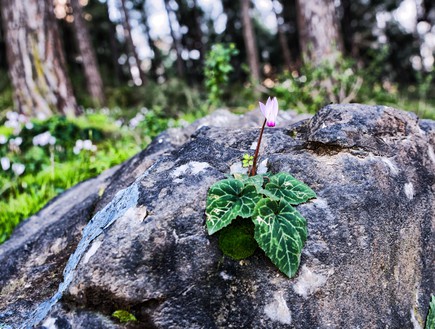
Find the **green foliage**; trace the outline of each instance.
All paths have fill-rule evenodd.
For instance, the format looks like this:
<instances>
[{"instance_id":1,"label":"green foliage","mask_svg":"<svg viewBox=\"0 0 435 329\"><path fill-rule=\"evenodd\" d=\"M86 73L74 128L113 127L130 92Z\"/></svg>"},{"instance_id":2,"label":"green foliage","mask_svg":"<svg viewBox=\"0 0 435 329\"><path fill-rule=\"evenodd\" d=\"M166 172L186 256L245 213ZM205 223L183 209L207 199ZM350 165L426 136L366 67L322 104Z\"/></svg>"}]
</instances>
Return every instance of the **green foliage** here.
<instances>
[{"instance_id":1,"label":"green foliage","mask_svg":"<svg viewBox=\"0 0 435 329\"><path fill-rule=\"evenodd\" d=\"M373 52L370 64L366 67L360 67L353 59L340 58L334 67L328 61L316 66L304 65L299 71L287 72L278 76L273 86L269 89L268 94L275 94L280 101L280 107L296 109L300 112L307 112L314 113L322 107L331 103L346 103L353 102L369 104L385 105L416 112L420 117L435 118L435 99L432 95L435 87L433 82L435 73L423 73L418 71L415 75L416 85L400 86L392 81L390 77L385 73L385 65L389 51L386 46Z\"/></svg>"},{"instance_id":2,"label":"green foliage","mask_svg":"<svg viewBox=\"0 0 435 329\"><path fill-rule=\"evenodd\" d=\"M257 205L253 216L255 227L255 239L271 260L279 269L289 277L294 276L299 266L301 251L306 239L306 221L293 207L284 201L279 202L268 199L263 199Z\"/></svg>"},{"instance_id":3,"label":"green foliage","mask_svg":"<svg viewBox=\"0 0 435 329\"><path fill-rule=\"evenodd\" d=\"M233 71L233 67L231 64L231 58L239 53L234 43L228 45L220 44L215 44L209 52L206 57L204 72L205 78L205 84L208 94L209 103L216 106L221 104L223 94L229 82L229 74Z\"/></svg>"},{"instance_id":4,"label":"green foliage","mask_svg":"<svg viewBox=\"0 0 435 329\"><path fill-rule=\"evenodd\" d=\"M327 61L315 66L305 65L297 73L296 71L284 73L270 90L270 94L274 94L286 108L296 108L302 112L309 112L313 113L325 105L332 103L340 103L354 101L364 79L357 74L358 69L354 61L347 59L340 59L336 65L334 65Z\"/></svg>"},{"instance_id":5,"label":"green foliage","mask_svg":"<svg viewBox=\"0 0 435 329\"><path fill-rule=\"evenodd\" d=\"M60 193L80 182L95 176L107 169L124 161L141 150L159 133L171 125L178 125L175 121L162 116L159 111L154 111L143 109L134 111L131 118L125 117L124 111L111 110L105 109L102 113L89 109L87 114L74 119L57 116L52 117L47 120L31 120L21 117L22 121L15 129L0 125L0 133L2 140L0 144L0 157L10 162L9 167L0 166L0 243L6 240L17 224L39 210L51 199ZM9 112L0 122L6 124L7 119L11 123L12 118L19 118ZM19 164L24 166L24 171L18 173L13 171L13 164ZM36 140L42 133L51 138L37 144ZM19 139L19 145L14 144ZM27 126L23 125L27 119Z\"/></svg>"},{"instance_id":6,"label":"green foliage","mask_svg":"<svg viewBox=\"0 0 435 329\"><path fill-rule=\"evenodd\" d=\"M254 226L254 237L259 246L279 269L289 277L295 276L299 266L301 252L307 237L307 223L300 213L292 206L302 203L316 197L315 193L306 185L285 172L274 175L258 175L250 177L246 175L237 174L232 178L225 179L217 182L211 186L208 193L206 209L206 225L210 235L222 229L220 240L221 250L227 255L235 259L241 259L243 255L250 255L255 249L246 236L250 233L248 227L242 225L243 218L250 218Z\"/></svg>"},{"instance_id":7,"label":"green foliage","mask_svg":"<svg viewBox=\"0 0 435 329\"><path fill-rule=\"evenodd\" d=\"M255 185L248 183L244 183L236 179L225 179L214 184L209 190L208 194L206 211L208 216L207 221L207 226L209 234L213 234L231 223L233 219L239 216L245 218L252 216L255 205L261 197L257 192Z\"/></svg>"},{"instance_id":8,"label":"green foliage","mask_svg":"<svg viewBox=\"0 0 435 329\"><path fill-rule=\"evenodd\" d=\"M429 312L426 320L426 324L425 329L435 329L435 295L433 295L431 296L430 307Z\"/></svg>"},{"instance_id":9,"label":"green foliage","mask_svg":"<svg viewBox=\"0 0 435 329\"><path fill-rule=\"evenodd\" d=\"M273 200L283 200L291 204L295 205L306 202L310 199L315 198L315 194L308 186L289 175L285 173L278 173L277 175L271 176L269 182L266 184L264 193Z\"/></svg>"},{"instance_id":10,"label":"green foliage","mask_svg":"<svg viewBox=\"0 0 435 329\"><path fill-rule=\"evenodd\" d=\"M201 95L198 89L187 84L182 80L173 78L161 84L150 81L146 86L140 87L134 87L126 86L109 89L107 95L109 108L119 107L124 109L142 107L155 110L160 108L160 114L166 118L171 117L179 117L187 113L194 113L202 109Z\"/></svg>"},{"instance_id":11,"label":"green foliage","mask_svg":"<svg viewBox=\"0 0 435 329\"><path fill-rule=\"evenodd\" d=\"M244 154L242 161L242 166L244 167L248 167L253 165L253 159L254 157L248 154Z\"/></svg>"},{"instance_id":12,"label":"green foliage","mask_svg":"<svg viewBox=\"0 0 435 329\"><path fill-rule=\"evenodd\" d=\"M135 316L131 313L125 310L116 310L116 311L112 313L112 317L116 318L119 322L123 323L132 322L136 322L137 320Z\"/></svg>"}]
</instances>

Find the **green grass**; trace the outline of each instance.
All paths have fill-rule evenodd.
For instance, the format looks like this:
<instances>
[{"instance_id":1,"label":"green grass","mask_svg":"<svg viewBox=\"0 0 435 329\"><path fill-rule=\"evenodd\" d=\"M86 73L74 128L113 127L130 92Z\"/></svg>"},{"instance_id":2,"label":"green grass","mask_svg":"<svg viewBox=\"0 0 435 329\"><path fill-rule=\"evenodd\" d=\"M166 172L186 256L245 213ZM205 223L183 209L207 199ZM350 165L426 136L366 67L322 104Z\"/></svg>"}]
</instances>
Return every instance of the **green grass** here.
<instances>
[{"instance_id":1,"label":"green grass","mask_svg":"<svg viewBox=\"0 0 435 329\"><path fill-rule=\"evenodd\" d=\"M96 113L92 113L73 119L68 119L61 117L54 117L45 121L33 121L34 125L32 129L24 128L19 134L15 135L9 130L0 125L0 132L7 133L3 135L12 138L20 137L23 141L18 149L11 150L7 143L0 145L0 157L7 157L11 163L20 163L26 166L25 172L20 175L14 174L11 168L4 171L0 165L0 243L4 242L10 235L15 227L24 219L39 211L48 201L60 193L82 181L98 175L105 170L123 162L141 150L160 132L167 128L171 121L151 111L146 111L136 123L135 128L131 127L129 119L125 118L122 126L116 123L115 119L120 119L118 115ZM56 145L35 146L32 141L34 136L47 131L56 137ZM91 139L97 150L81 150L78 154L74 153L74 147L79 139Z\"/></svg>"}]
</instances>

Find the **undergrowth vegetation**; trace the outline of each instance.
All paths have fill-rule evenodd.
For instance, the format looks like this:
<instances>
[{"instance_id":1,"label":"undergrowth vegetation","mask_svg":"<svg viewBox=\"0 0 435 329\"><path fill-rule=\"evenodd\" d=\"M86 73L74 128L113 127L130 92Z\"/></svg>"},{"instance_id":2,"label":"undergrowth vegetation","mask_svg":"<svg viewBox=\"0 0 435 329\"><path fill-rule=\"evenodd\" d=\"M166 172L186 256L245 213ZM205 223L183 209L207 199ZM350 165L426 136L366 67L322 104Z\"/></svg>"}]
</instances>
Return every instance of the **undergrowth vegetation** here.
<instances>
[{"instance_id":1,"label":"undergrowth vegetation","mask_svg":"<svg viewBox=\"0 0 435 329\"><path fill-rule=\"evenodd\" d=\"M98 111L88 109L83 116L76 118L67 118L60 116L55 116L44 121L34 120L10 111L1 113L0 124L0 242L4 241L20 221L36 212L53 197L81 181L95 176L107 169L124 161L141 150L159 133L169 127L180 123L157 112L142 108L129 117L118 108L113 110L105 109Z\"/></svg>"}]
</instances>

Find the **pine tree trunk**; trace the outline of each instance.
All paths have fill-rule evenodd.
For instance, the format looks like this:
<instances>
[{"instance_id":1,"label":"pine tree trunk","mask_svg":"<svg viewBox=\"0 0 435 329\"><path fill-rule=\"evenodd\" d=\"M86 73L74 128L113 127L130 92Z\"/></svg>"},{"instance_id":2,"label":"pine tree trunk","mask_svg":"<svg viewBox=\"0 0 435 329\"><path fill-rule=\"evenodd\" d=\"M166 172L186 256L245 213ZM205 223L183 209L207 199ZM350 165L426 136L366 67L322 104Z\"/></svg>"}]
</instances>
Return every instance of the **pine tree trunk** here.
<instances>
[{"instance_id":1,"label":"pine tree trunk","mask_svg":"<svg viewBox=\"0 0 435 329\"><path fill-rule=\"evenodd\" d=\"M176 53L176 59L177 71L179 78L184 78L185 75L184 70L184 65L183 60L181 56L182 46L180 41L175 34L174 28L173 27L171 14L175 15L170 5L169 0L164 0L168 18L170 31L171 36L173 40L173 48L175 49Z\"/></svg>"},{"instance_id":2,"label":"pine tree trunk","mask_svg":"<svg viewBox=\"0 0 435 329\"><path fill-rule=\"evenodd\" d=\"M3 27L1 13L0 15L0 70L6 72L7 68L6 52L6 48L5 35L3 31ZM1 10L1 5L0 7L0 12ZM0 82L1 84L1 79Z\"/></svg>"},{"instance_id":3,"label":"pine tree trunk","mask_svg":"<svg viewBox=\"0 0 435 329\"><path fill-rule=\"evenodd\" d=\"M127 48L129 52L129 56L133 56L134 59L139 72L139 76L141 80L142 85L145 85L147 81L147 78L145 74L141 68L141 63L135 47L131 33L131 27L127 9L126 8L125 4L125 0L121 0L121 13L123 17L123 21L124 35L126 40L127 46Z\"/></svg>"},{"instance_id":4,"label":"pine tree trunk","mask_svg":"<svg viewBox=\"0 0 435 329\"><path fill-rule=\"evenodd\" d=\"M41 118L45 118L55 113L60 113L73 116L79 113L75 98L73 94L71 84L66 72L66 65L58 27L54 16L52 0L2 0L2 19L7 42L7 54L9 73L14 90L14 103L18 111L27 115Z\"/></svg>"},{"instance_id":5,"label":"pine tree trunk","mask_svg":"<svg viewBox=\"0 0 435 329\"><path fill-rule=\"evenodd\" d=\"M314 65L318 64L326 60L334 63L343 51L343 43L339 32L336 12L334 5L334 1L328 0L297 0L298 19L298 23L301 49L304 57L304 61L307 61Z\"/></svg>"},{"instance_id":6,"label":"pine tree trunk","mask_svg":"<svg viewBox=\"0 0 435 329\"><path fill-rule=\"evenodd\" d=\"M150 28L148 20L148 14L145 8L144 7L143 18L144 32L149 46L151 50L153 53L153 57L151 61L151 68L150 72L151 72L154 79L157 79L162 73L159 74L159 70L162 66L162 55L160 50L156 45L150 34Z\"/></svg>"},{"instance_id":7,"label":"pine tree trunk","mask_svg":"<svg viewBox=\"0 0 435 329\"><path fill-rule=\"evenodd\" d=\"M288 41L286 33L284 26L284 19L282 13L278 13L275 7L275 2L273 8L277 21L277 25L279 40L282 52L282 54L285 66L287 70L291 70L292 69L294 65L291 56L290 50L288 45Z\"/></svg>"},{"instance_id":8,"label":"pine tree trunk","mask_svg":"<svg viewBox=\"0 0 435 329\"><path fill-rule=\"evenodd\" d=\"M250 0L241 0L241 12L243 27L243 35L247 53L247 57L250 69L251 76L254 81L258 82L260 79L260 73L258 56L258 52L256 42L254 29L253 28L249 11L250 7Z\"/></svg>"},{"instance_id":9,"label":"pine tree trunk","mask_svg":"<svg viewBox=\"0 0 435 329\"><path fill-rule=\"evenodd\" d=\"M71 6L73 10L74 22L74 32L77 44L82 60L82 64L86 80L87 89L96 106L100 106L104 104L105 100L102 79L99 71L97 62L86 22L83 16L83 10L78 0L70 0Z\"/></svg>"}]
</instances>

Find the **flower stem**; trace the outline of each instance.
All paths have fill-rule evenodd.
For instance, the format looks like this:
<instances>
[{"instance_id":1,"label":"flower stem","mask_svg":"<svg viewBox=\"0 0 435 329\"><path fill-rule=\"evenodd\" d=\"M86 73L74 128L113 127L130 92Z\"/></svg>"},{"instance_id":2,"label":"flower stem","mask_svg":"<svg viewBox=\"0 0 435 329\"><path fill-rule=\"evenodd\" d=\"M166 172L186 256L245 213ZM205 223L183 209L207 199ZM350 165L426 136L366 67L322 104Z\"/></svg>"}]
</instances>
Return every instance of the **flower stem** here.
<instances>
[{"instance_id":1,"label":"flower stem","mask_svg":"<svg viewBox=\"0 0 435 329\"><path fill-rule=\"evenodd\" d=\"M262 137L266 123L267 120L265 119L262 126L259 137L256 149L253 160L253 164L251 169L249 173L249 176L255 176L257 171L257 162L260 148Z\"/></svg>"}]
</instances>

